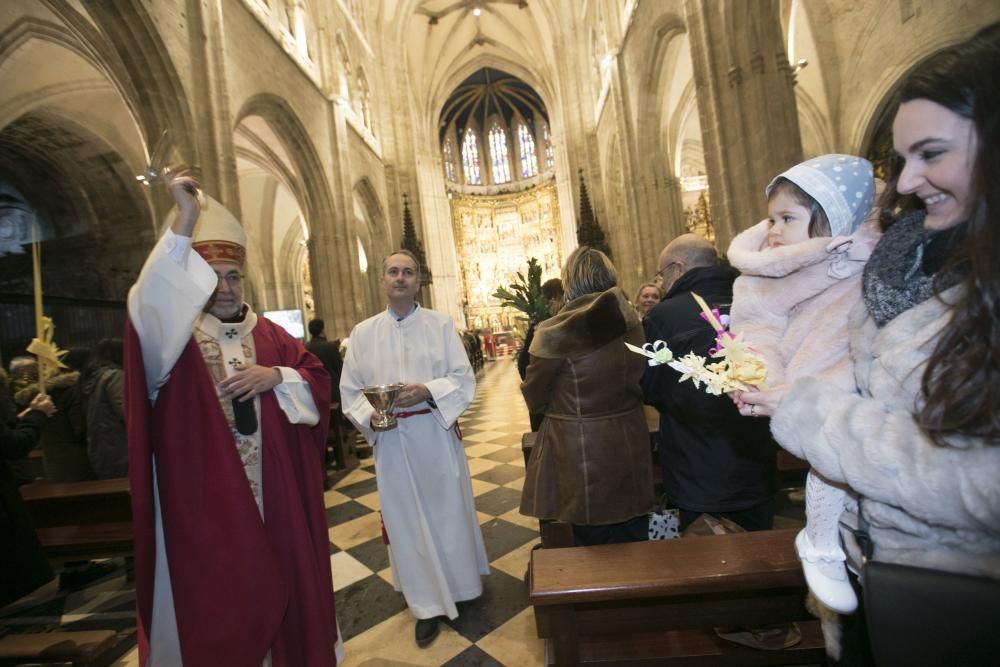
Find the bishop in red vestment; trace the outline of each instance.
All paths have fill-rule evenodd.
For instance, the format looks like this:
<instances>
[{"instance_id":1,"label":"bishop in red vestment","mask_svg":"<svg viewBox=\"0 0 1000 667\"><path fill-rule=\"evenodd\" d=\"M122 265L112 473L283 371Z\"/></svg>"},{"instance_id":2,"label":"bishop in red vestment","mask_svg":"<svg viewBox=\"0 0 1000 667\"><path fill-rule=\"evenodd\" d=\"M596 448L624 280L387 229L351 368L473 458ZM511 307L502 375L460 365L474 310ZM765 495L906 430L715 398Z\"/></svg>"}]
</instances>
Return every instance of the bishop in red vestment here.
<instances>
[{"instance_id":1,"label":"bishop in red vestment","mask_svg":"<svg viewBox=\"0 0 1000 667\"><path fill-rule=\"evenodd\" d=\"M323 457L328 424L330 380L320 361L277 325L257 316L241 299L246 238L234 217L214 199L202 212L190 178L181 172L171 179L170 188L180 210L154 249L130 295L126 350L126 405L135 545L136 592L140 662L151 667L335 665L343 650L336 623L323 492ZM201 217L195 243L191 233Z\"/></svg>"}]
</instances>

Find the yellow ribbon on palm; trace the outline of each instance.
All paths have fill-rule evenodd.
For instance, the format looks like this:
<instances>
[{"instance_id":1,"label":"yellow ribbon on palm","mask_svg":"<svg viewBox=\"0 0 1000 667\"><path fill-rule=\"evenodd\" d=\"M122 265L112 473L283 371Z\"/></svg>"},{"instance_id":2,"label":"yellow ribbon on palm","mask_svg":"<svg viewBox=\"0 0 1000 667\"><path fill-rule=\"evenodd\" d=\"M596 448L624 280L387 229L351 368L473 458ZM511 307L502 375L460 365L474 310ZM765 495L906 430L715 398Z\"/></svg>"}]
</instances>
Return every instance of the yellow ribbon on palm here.
<instances>
[{"instance_id":1,"label":"yellow ribbon on palm","mask_svg":"<svg viewBox=\"0 0 1000 667\"><path fill-rule=\"evenodd\" d=\"M734 335L728 331L717 316L700 295L692 292L692 296L701 309L705 318L717 333L717 347L711 356L722 360L712 366L712 370L724 377L724 391L743 390L753 388L764 389L766 384L767 370L763 359L751 350L744 340L742 333Z\"/></svg>"},{"instance_id":2,"label":"yellow ribbon on palm","mask_svg":"<svg viewBox=\"0 0 1000 667\"><path fill-rule=\"evenodd\" d=\"M38 393L45 393L46 380L58 369L67 367L61 361L66 352L58 349L54 342L54 333L55 327L52 319L43 315L42 298L41 269L40 270L41 257L40 241L37 231L37 221L32 219L32 249L34 304L36 329L36 335L27 348L28 353L36 355L38 362Z\"/></svg>"}]
</instances>

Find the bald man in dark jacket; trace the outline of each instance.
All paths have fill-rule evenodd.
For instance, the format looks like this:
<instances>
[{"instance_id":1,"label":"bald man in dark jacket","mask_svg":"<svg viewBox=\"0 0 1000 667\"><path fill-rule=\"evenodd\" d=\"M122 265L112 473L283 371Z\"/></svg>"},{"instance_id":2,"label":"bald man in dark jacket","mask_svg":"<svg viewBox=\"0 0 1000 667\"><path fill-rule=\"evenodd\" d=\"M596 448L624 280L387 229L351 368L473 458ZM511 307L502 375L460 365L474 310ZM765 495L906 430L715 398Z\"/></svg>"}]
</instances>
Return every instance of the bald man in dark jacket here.
<instances>
[{"instance_id":1,"label":"bald man in dark jacket","mask_svg":"<svg viewBox=\"0 0 1000 667\"><path fill-rule=\"evenodd\" d=\"M712 396L689 381L679 382L680 374L667 365L647 367L642 383L645 402L656 407L660 414L659 451L665 491L670 502L680 510L681 531L701 513L729 518L747 530L766 530L773 526L777 446L770 434L768 419L742 418L729 396ZM690 294L696 292L712 307L727 315L732 299L732 286L737 274L731 267L720 265L714 247L699 235L685 234L668 244L660 255L658 267L666 297L645 316L644 323L647 342L664 341L677 358L689 353L707 357L715 342L715 330L698 314L702 311Z\"/></svg>"}]
</instances>

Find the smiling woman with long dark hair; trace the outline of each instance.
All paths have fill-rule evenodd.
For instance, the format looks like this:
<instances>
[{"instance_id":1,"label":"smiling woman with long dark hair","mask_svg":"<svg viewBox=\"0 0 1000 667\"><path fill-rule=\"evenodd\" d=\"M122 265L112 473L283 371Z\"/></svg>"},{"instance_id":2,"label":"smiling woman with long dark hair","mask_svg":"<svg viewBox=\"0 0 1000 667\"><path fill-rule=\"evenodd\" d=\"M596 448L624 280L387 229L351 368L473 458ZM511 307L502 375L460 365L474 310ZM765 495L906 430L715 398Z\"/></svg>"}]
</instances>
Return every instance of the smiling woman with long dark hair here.
<instances>
[{"instance_id":1,"label":"smiling woman with long dark hair","mask_svg":"<svg viewBox=\"0 0 1000 667\"><path fill-rule=\"evenodd\" d=\"M949 447L949 435L980 438L993 445L1000 444L1000 272L997 268L1000 248L1000 141L997 135L1000 122L1000 75L995 66L1000 44L992 43L994 69L985 69L982 82L976 76L952 77L947 70L963 68L962 59L971 48L954 50L939 57L935 66L922 68L909 79L903 90L894 130L914 137L929 123L936 125L927 135L935 137L946 132L945 142L915 142L917 157L926 162L925 173L914 177L904 166L897 180L897 192L912 194L925 203L927 214L923 226L951 239L939 260L942 269L934 275L936 293L956 285L949 323L943 328L923 374L921 387L924 400L917 419L936 445ZM951 146L947 145L947 137L953 137Z\"/></svg>"},{"instance_id":2,"label":"smiling woman with long dark hair","mask_svg":"<svg viewBox=\"0 0 1000 667\"><path fill-rule=\"evenodd\" d=\"M887 194L892 202L906 196L917 206L896 214L867 264L863 282L864 305L851 316L851 347L859 393L840 391L813 378L804 378L779 397L776 392L744 393L742 400L765 414L774 410L771 426L776 439L830 479L848 484L859 499L859 510L845 515L848 528L842 535L853 568L866 580L865 605L875 655L885 664L994 664L1000 645L995 638L1000 593L1000 329L1000 101L1000 32L994 25L969 41L938 53L919 65L903 84L893 126L893 141L898 160ZM876 609L888 602L910 626L906 637L896 636L880 622ZM874 572L888 572L886 565L906 583L895 595L875 586ZM906 597L920 590L931 591L931 580L939 583L920 605L910 604ZM921 618L911 616L919 606L927 606ZM955 629L946 626L954 618L962 619ZM862 546L869 560L862 565Z\"/></svg>"}]
</instances>

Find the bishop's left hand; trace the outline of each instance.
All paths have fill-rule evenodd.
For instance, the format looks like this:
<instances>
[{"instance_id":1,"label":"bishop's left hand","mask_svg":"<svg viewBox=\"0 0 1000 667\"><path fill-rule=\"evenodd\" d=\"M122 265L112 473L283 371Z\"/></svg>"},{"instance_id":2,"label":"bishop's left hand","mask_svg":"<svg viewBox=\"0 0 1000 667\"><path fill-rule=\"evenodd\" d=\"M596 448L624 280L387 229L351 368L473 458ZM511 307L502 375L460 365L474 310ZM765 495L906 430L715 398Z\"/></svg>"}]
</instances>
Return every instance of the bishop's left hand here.
<instances>
[{"instance_id":1,"label":"bishop's left hand","mask_svg":"<svg viewBox=\"0 0 1000 667\"><path fill-rule=\"evenodd\" d=\"M236 374L223 380L219 384L221 392L221 398L230 399L248 400L259 394L269 391L282 382L281 372L276 368L252 364L248 365L242 364L235 367Z\"/></svg>"}]
</instances>

